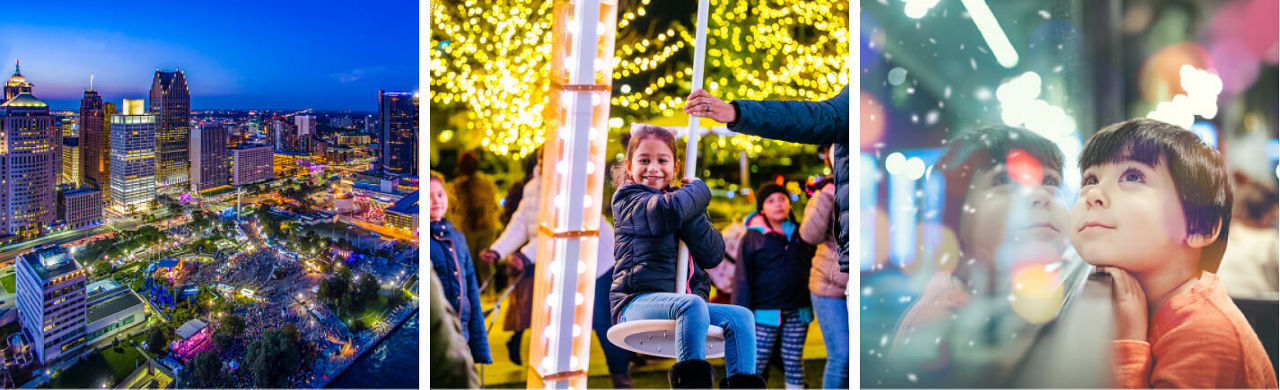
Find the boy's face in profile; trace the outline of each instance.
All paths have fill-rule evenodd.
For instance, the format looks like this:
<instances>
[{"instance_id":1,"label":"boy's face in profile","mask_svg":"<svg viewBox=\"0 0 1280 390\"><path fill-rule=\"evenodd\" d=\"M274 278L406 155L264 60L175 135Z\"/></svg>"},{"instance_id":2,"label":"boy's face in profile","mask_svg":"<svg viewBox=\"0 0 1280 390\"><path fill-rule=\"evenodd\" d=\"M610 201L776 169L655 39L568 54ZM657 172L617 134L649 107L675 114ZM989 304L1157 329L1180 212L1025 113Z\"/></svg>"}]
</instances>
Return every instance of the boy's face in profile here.
<instances>
[{"instance_id":1,"label":"boy's face in profile","mask_svg":"<svg viewBox=\"0 0 1280 390\"><path fill-rule=\"evenodd\" d=\"M969 256L991 261L1010 263L1056 261L1066 248L1068 212L1066 204L1058 199L1061 181L1059 172L1046 169L1037 177L1019 177L1017 172L1011 175L1007 164L999 164L988 170L980 171L972 177L965 201L966 210L961 212L959 238Z\"/></svg>"},{"instance_id":2,"label":"boy's face in profile","mask_svg":"<svg viewBox=\"0 0 1280 390\"><path fill-rule=\"evenodd\" d=\"M1118 267L1133 272L1143 272L1159 268L1186 246L1187 224L1177 190L1165 158L1161 158L1155 167L1133 160L1123 160L1117 163L1105 163L1087 168L1082 174L1082 185L1080 195L1071 214L1070 236L1075 249L1086 262L1096 265Z\"/></svg>"}]
</instances>

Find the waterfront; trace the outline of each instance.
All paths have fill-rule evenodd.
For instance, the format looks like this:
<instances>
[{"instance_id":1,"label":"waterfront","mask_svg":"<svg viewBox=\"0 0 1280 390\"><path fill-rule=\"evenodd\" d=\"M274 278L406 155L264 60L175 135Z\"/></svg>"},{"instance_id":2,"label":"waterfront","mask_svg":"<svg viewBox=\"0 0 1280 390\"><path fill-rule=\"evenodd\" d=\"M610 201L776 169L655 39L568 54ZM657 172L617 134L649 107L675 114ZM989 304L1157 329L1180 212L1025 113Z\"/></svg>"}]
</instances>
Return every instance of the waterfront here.
<instances>
[{"instance_id":1,"label":"waterfront","mask_svg":"<svg viewBox=\"0 0 1280 390\"><path fill-rule=\"evenodd\" d=\"M357 359L349 369L329 384L328 388L419 388L418 368L419 364L419 342L418 338L419 314L415 313L371 351Z\"/></svg>"}]
</instances>

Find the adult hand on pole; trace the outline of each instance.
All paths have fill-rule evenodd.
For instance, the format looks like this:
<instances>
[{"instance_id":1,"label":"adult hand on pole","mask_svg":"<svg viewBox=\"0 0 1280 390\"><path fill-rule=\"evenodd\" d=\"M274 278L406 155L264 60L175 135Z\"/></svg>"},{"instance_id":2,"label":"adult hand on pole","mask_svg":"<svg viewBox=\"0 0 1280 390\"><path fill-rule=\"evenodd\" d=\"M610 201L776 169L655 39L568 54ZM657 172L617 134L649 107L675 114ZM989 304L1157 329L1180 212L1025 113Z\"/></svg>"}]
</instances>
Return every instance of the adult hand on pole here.
<instances>
[{"instance_id":1,"label":"adult hand on pole","mask_svg":"<svg viewBox=\"0 0 1280 390\"><path fill-rule=\"evenodd\" d=\"M689 96L682 110L687 114L693 116L711 119L721 123L728 123L736 121L736 112L732 105L721 100L713 96L704 90L698 89L692 92Z\"/></svg>"}]
</instances>

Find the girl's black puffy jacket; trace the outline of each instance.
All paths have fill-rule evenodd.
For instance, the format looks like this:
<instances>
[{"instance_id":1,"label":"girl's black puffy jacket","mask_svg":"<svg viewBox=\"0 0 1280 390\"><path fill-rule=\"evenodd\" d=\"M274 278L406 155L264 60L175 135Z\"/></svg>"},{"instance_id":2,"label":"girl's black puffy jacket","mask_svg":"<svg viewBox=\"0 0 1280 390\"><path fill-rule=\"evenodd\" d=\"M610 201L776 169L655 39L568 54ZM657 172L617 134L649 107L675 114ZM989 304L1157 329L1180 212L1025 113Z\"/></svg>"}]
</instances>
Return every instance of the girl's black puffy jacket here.
<instances>
[{"instance_id":1,"label":"girl's black puffy jacket","mask_svg":"<svg viewBox=\"0 0 1280 390\"><path fill-rule=\"evenodd\" d=\"M710 189L699 179L679 188L669 187L664 190L657 190L642 184L629 184L617 189L612 200L615 234L615 264L610 292L611 318L616 325L623 308L638 294L656 292L675 292L676 276L676 260L679 242L686 242L694 265L690 269L689 291L706 299L709 295L710 281L704 269L715 267L724 257L724 242L722 236L712 225L705 211L711 197Z\"/></svg>"}]
</instances>

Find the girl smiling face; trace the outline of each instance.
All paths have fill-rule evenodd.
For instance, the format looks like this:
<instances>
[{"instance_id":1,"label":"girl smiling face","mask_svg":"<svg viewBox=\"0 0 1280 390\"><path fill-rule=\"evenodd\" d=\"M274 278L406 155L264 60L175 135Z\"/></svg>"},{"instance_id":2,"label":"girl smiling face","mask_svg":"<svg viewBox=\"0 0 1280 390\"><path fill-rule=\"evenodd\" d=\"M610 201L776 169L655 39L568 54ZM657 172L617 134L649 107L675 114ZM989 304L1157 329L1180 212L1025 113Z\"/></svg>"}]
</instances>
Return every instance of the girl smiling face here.
<instances>
[{"instance_id":1,"label":"girl smiling face","mask_svg":"<svg viewBox=\"0 0 1280 390\"><path fill-rule=\"evenodd\" d=\"M660 190L666 188L672 181L676 164L673 150L662 140L652 137L646 137L638 141L638 146L631 152L630 157L627 161L627 168L632 181Z\"/></svg>"}]
</instances>

